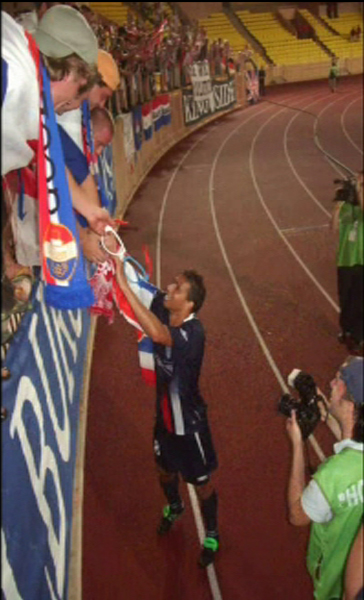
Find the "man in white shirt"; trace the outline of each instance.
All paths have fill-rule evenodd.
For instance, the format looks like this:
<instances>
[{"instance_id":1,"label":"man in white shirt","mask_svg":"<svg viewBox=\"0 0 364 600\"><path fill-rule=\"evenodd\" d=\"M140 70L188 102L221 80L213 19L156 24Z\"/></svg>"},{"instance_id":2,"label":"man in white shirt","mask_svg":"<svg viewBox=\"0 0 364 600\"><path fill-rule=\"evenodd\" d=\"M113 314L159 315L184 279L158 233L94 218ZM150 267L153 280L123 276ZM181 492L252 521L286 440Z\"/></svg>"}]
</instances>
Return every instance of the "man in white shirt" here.
<instances>
[{"instance_id":1,"label":"man in white shirt","mask_svg":"<svg viewBox=\"0 0 364 600\"><path fill-rule=\"evenodd\" d=\"M287 421L287 431L292 443L292 463L288 489L288 498L289 520L293 525L302 526L312 523L307 563L314 584L316 600L341 600L343 592L343 584L346 561L362 520L363 508L363 357L349 357L336 374L331 383L331 394L328 406L330 415L338 422L341 433L341 441L334 445L334 454L319 467L309 484L305 487L305 467L302 435L294 411Z\"/></svg>"}]
</instances>

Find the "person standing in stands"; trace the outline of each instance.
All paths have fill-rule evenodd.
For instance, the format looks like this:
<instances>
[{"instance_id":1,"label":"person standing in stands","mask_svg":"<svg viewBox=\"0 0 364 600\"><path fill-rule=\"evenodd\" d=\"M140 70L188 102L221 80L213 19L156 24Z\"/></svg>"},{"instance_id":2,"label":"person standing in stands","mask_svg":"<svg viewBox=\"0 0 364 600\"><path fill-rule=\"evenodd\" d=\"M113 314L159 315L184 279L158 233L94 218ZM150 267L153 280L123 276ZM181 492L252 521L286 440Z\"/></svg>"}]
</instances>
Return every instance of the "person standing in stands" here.
<instances>
[{"instance_id":1,"label":"person standing in stands","mask_svg":"<svg viewBox=\"0 0 364 600\"><path fill-rule=\"evenodd\" d=\"M290 523L296 526L304 526L312 524L307 558L307 565L314 584L314 596L316 600L339 600L343 599L344 576L347 559L361 523L363 512L363 450L364 446L363 361L363 357L349 357L340 368L331 383L331 396L328 404L329 414L339 423L342 440L334 446L335 454L322 463L307 486L305 485L304 443L294 410L287 422L287 432L292 444L292 458L287 497Z\"/></svg>"},{"instance_id":2,"label":"person standing in stands","mask_svg":"<svg viewBox=\"0 0 364 600\"><path fill-rule=\"evenodd\" d=\"M265 96L266 94L265 82L266 76L266 72L264 66L264 64L261 64L259 68L258 74L259 80L259 95L261 96Z\"/></svg>"},{"instance_id":3,"label":"person standing in stands","mask_svg":"<svg viewBox=\"0 0 364 600\"><path fill-rule=\"evenodd\" d=\"M332 92L336 92L339 73L339 68L337 64L337 59L333 57L331 64L329 74L329 86Z\"/></svg>"},{"instance_id":4,"label":"person standing in stands","mask_svg":"<svg viewBox=\"0 0 364 600\"><path fill-rule=\"evenodd\" d=\"M199 566L206 567L213 562L219 547L219 538L217 524L217 513L218 497L211 480L211 474L217 467L217 460L207 418L207 408L199 389L199 379L204 353L205 337L203 327L196 315L204 301L206 292L202 277L194 271L186 271L176 277L174 282L168 286L166 294L158 291L149 311L141 302L128 285L122 262L118 259L116 272L118 284L146 335L153 339L157 385L156 420L154 432L154 444L155 458L159 473L159 482L168 501L158 529L159 535L166 535L185 509L179 492L179 474L187 482L193 485L198 496L206 528L206 535L199 559Z\"/></svg>"}]
</instances>

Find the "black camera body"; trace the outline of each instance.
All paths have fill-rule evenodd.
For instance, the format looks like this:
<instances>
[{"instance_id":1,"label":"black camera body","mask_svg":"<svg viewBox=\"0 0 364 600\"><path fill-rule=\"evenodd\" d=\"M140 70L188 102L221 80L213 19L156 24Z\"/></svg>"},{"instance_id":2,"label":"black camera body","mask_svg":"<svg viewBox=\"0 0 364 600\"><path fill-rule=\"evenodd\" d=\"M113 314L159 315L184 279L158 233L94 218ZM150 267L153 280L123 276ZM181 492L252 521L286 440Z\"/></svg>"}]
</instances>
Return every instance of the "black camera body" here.
<instances>
[{"instance_id":1,"label":"black camera body","mask_svg":"<svg viewBox=\"0 0 364 600\"><path fill-rule=\"evenodd\" d=\"M314 430L321 417L320 409L317 402L323 398L318 394L315 382L311 375L295 368L288 377L288 382L290 386L295 388L299 395L299 400L288 394L284 394L279 401L278 412L290 418L292 409L296 411L296 416L298 424L301 430L303 439L307 439Z\"/></svg>"},{"instance_id":2,"label":"black camera body","mask_svg":"<svg viewBox=\"0 0 364 600\"><path fill-rule=\"evenodd\" d=\"M358 196L356 184L356 180L353 178L346 178L342 180L338 179L333 180L335 184L341 186L337 190L334 198L334 202L344 202L353 206L357 206L359 204L358 200Z\"/></svg>"}]
</instances>

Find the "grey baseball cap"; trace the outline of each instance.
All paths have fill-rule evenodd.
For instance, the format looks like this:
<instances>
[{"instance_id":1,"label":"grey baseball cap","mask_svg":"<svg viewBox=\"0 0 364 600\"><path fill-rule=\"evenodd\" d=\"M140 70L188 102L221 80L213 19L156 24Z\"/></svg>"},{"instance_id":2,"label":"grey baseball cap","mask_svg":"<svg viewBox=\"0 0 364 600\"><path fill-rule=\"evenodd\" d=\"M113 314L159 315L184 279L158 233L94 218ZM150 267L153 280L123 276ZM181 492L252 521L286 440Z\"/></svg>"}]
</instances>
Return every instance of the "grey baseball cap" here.
<instances>
[{"instance_id":1,"label":"grey baseball cap","mask_svg":"<svg viewBox=\"0 0 364 600\"><path fill-rule=\"evenodd\" d=\"M345 366L342 366L340 370L341 377L345 383L348 390L354 401L356 405L363 405L363 357L355 357L350 363Z\"/></svg>"},{"instance_id":2,"label":"grey baseball cap","mask_svg":"<svg viewBox=\"0 0 364 600\"><path fill-rule=\"evenodd\" d=\"M68 6L57 5L49 9L44 15L35 31L34 36L41 53L50 58L62 58L74 54L78 55L85 62L92 65L97 64L98 52L98 44L97 39L92 29L80 12Z\"/></svg>"}]
</instances>

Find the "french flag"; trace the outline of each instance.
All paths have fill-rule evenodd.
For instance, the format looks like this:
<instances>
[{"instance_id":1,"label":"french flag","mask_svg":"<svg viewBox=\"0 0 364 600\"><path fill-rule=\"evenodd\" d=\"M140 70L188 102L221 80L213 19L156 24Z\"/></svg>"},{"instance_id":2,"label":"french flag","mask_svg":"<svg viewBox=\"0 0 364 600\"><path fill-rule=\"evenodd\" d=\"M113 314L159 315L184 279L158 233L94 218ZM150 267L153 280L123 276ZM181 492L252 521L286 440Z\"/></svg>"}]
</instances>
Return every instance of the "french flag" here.
<instances>
[{"instance_id":1,"label":"french flag","mask_svg":"<svg viewBox=\"0 0 364 600\"><path fill-rule=\"evenodd\" d=\"M162 117L163 126L166 126L171 124L171 107L170 96L169 94L165 94L161 96L160 97L160 103L161 107Z\"/></svg>"},{"instance_id":2,"label":"french flag","mask_svg":"<svg viewBox=\"0 0 364 600\"><path fill-rule=\"evenodd\" d=\"M161 97L159 96L153 99L152 110L152 117L153 119L154 129L156 132L160 130L163 126L163 115L162 110Z\"/></svg>"},{"instance_id":3,"label":"french flag","mask_svg":"<svg viewBox=\"0 0 364 600\"><path fill-rule=\"evenodd\" d=\"M152 107L152 103L150 102L148 103L143 105L142 110L142 117L144 136L146 141L150 140L152 138L153 134L153 130Z\"/></svg>"},{"instance_id":4,"label":"french flag","mask_svg":"<svg viewBox=\"0 0 364 600\"><path fill-rule=\"evenodd\" d=\"M114 300L124 318L137 329L139 362L142 370L142 376L144 380L148 385L155 386L156 381L155 368L153 349L153 342L150 338L146 336L137 319L129 303L120 289L114 277L113 286ZM158 290L155 286L148 281L147 278L138 271L131 260L126 257L124 264L125 273L128 280L129 286L146 308L150 308L154 297Z\"/></svg>"}]
</instances>

